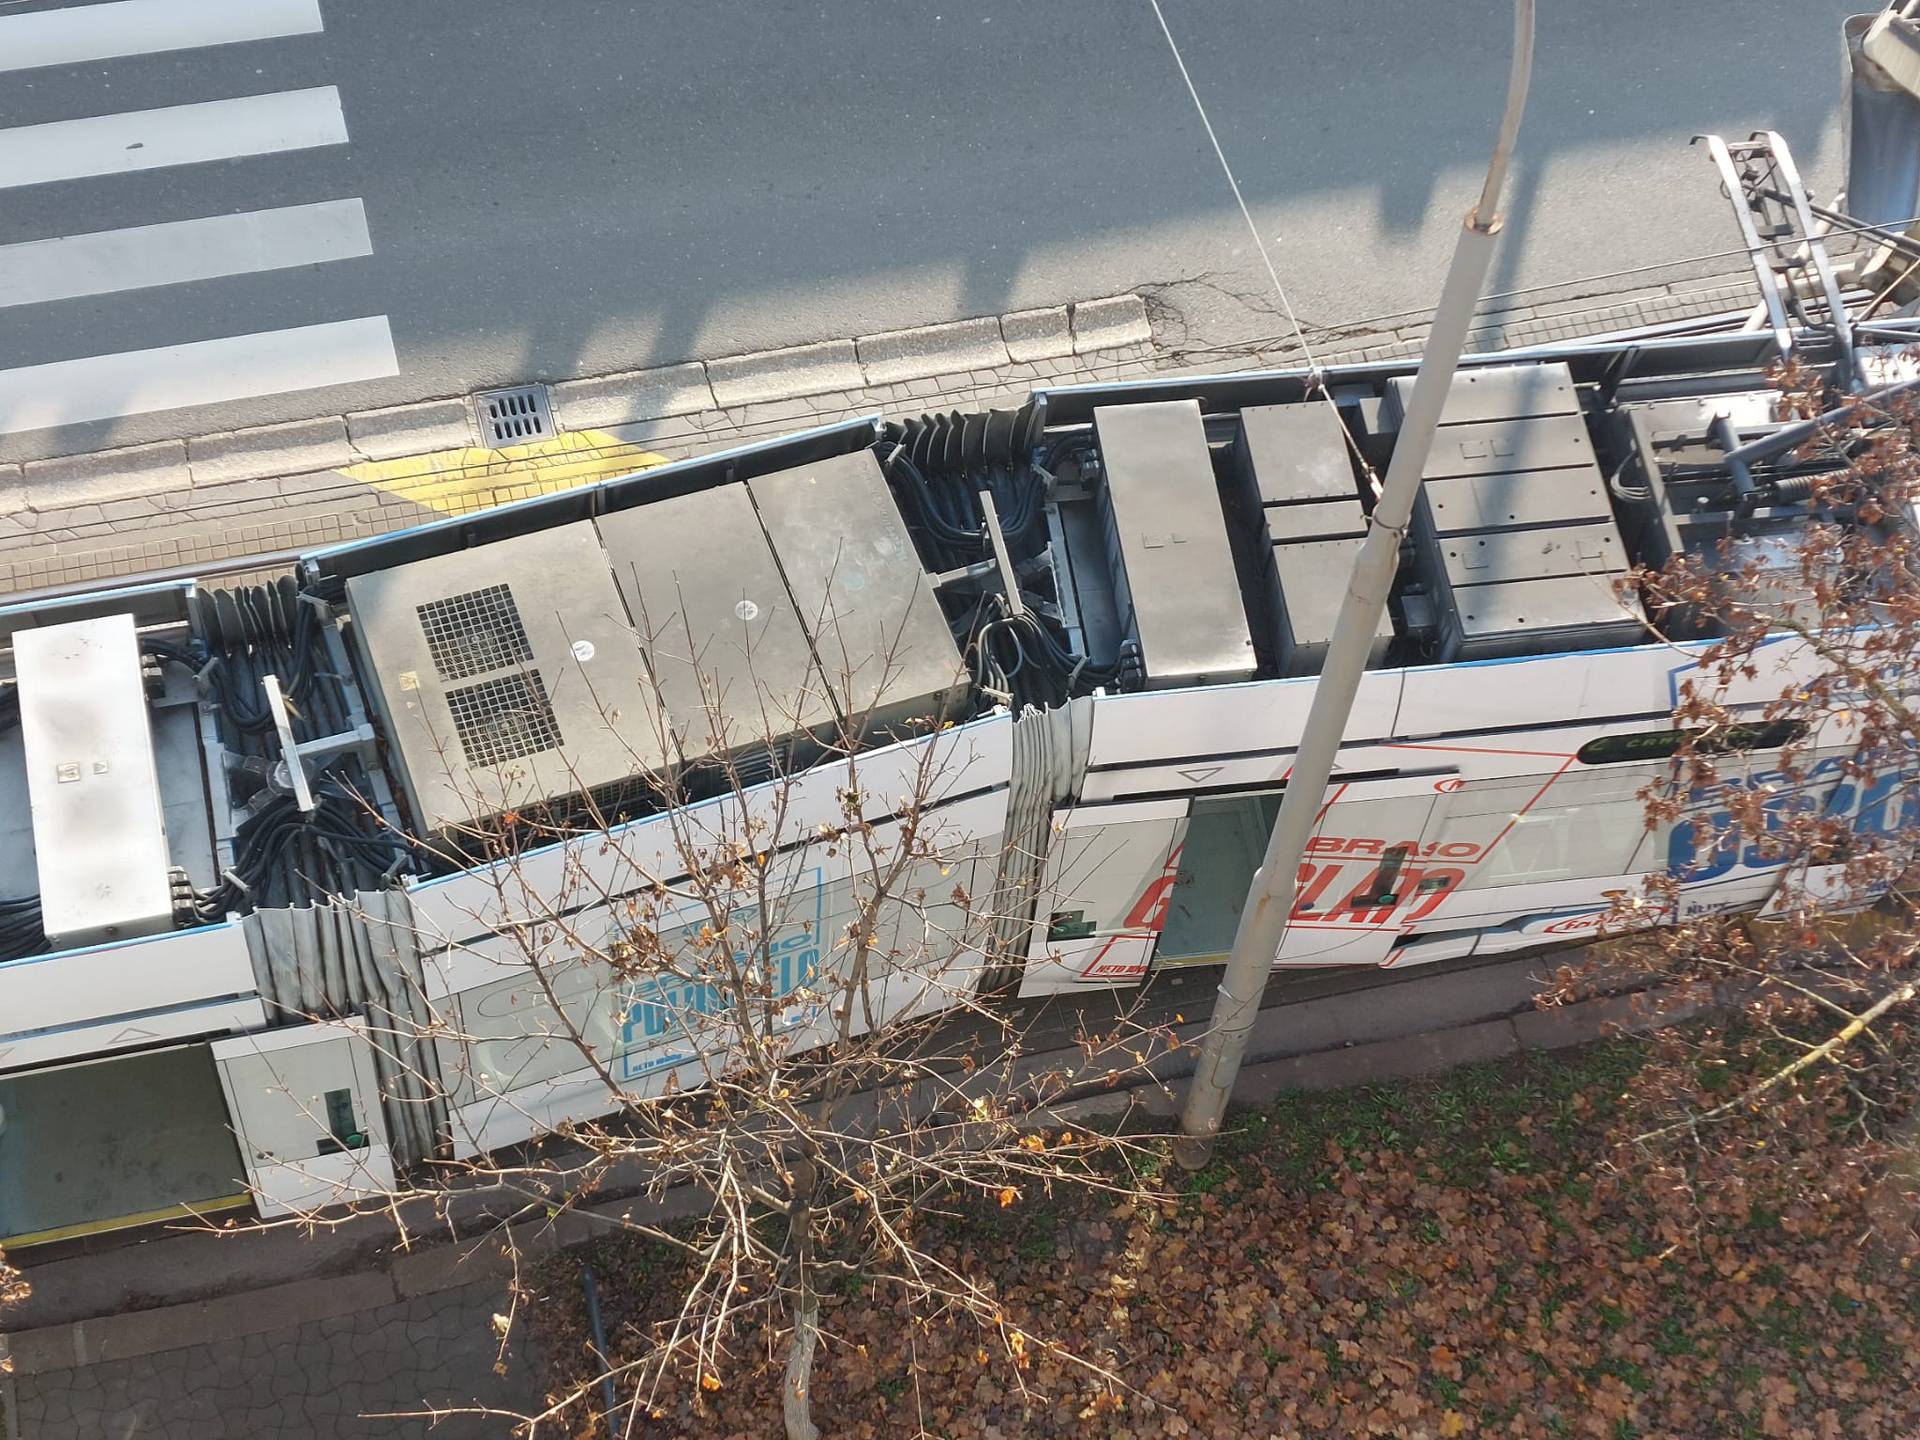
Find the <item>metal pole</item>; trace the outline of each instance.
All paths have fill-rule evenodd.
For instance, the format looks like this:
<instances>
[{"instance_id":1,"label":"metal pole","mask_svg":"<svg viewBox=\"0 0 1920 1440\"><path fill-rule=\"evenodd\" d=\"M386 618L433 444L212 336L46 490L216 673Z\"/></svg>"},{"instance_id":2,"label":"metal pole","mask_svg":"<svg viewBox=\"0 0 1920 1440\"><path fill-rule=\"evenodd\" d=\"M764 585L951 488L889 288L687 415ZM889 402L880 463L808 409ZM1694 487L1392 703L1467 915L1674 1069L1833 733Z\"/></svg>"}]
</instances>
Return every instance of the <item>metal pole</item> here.
<instances>
[{"instance_id":1,"label":"metal pole","mask_svg":"<svg viewBox=\"0 0 1920 1440\"><path fill-rule=\"evenodd\" d=\"M1535 0L1515 0L1515 39L1506 106L1479 201L1465 219L1376 507L1335 626L1263 863L1253 877L1184 1108L1173 1155L1190 1170L1205 1165L1238 1075L1258 1007L1295 904L1299 866L1318 816L1377 626L1397 568L1401 545L1440 416L1487 274L1500 222L1497 206L1526 98L1533 48Z\"/></svg>"},{"instance_id":2,"label":"metal pole","mask_svg":"<svg viewBox=\"0 0 1920 1440\"><path fill-rule=\"evenodd\" d=\"M596 1279L590 1267L582 1266L581 1275L595 1357L602 1371L599 1382L605 1422L610 1440L620 1440L620 1427L617 1419L618 1399L610 1371L607 1339L603 1324Z\"/></svg>"}]
</instances>

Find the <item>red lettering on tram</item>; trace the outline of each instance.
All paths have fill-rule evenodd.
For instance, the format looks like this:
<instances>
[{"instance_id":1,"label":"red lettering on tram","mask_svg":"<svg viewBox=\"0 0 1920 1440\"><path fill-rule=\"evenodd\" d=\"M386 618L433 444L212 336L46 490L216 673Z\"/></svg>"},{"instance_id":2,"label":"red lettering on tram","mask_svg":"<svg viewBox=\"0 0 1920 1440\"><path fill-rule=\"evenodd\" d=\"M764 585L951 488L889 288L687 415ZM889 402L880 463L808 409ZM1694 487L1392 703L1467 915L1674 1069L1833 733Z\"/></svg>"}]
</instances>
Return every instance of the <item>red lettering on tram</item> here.
<instances>
[{"instance_id":1,"label":"red lettering on tram","mask_svg":"<svg viewBox=\"0 0 1920 1440\"><path fill-rule=\"evenodd\" d=\"M1122 927L1128 934L1110 937L1093 956L1080 973L1082 978L1121 978L1145 974L1145 960L1109 964L1105 958L1121 939L1137 938L1143 934L1157 936L1164 927L1170 908L1172 890L1177 882L1182 846L1175 846L1161 872L1147 885L1123 919Z\"/></svg>"},{"instance_id":2,"label":"red lettering on tram","mask_svg":"<svg viewBox=\"0 0 1920 1440\"><path fill-rule=\"evenodd\" d=\"M1341 867L1337 865L1320 866L1302 864L1299 872L1293 916L1297 918L1311 915L1319 909L1321 898L1341 872Z\"/></svg>"},{"instance_id":3,"label":"red lettering on tram","mask_svg":"<svg viewBox=\"0 0 1920 1440\"><path fill-rule=\"evenodd\" d=\"M1466 871L1456 866L1407 866L1392 876L1388 903L1368 903L1382 892L1382 866L1366 866L1360 883L1341 885L1343 875L1353 875L1360 867L1310 863L1301 865L1293 917L1297 921L1377 927L1398 921L1402 926L1427 916L1465 883ZM1332 906L1323 902L1330 891L1344 897Z\"/></svg>"},{"instance_id":4,"label":"red lettering on tram","mask_svg":"<svg viewBox=\"0 0 1920 1440\"><path fill-rule=\"evenodd\" d=\"M1409 854L1427 858L1465 860L1478 858L1482 852L1482 846L1469 842L1428 842L1423 845L1413 840L1388 841L1367 837L1314 836L1308 840L1307 853L1313 855L1340 855L1372 858L1384 855L1388 850L1403 849Z\"/></svg>"}]
</instances>

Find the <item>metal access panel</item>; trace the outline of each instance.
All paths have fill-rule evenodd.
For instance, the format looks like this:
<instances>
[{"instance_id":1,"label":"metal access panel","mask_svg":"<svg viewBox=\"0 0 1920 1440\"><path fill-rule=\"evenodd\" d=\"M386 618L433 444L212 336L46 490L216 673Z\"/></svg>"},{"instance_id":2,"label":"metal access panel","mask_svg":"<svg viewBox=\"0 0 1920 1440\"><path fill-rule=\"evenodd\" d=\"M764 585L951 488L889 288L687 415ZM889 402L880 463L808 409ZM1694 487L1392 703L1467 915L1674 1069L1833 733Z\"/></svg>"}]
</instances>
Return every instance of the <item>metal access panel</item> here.
<instances>
[{"instance_id":1,"label":"metal access panel","mask_svg":"<svg viewBox=\"0 0 1920 1440\"><path fill-rule=\"evenodd\" d=\"M1414 512L1413 539L1421 573L1439 616L1443 655L1452 659L1490 658L1599 644L1630 643L1643 633L1638 608L1616 597L1614 583L1626 570L1626 554L1570 373L1563 364L1461 372L1452 383ZM1409 392L1403 386L1388 395L1395 407L1403 406Z\"/></svg>"},{"instance_id":2,"label":"metal access panel","mask_svg":"<svg viewBox=\"0 0 1920 1440\"><path fill-rule=\"evenodd\" d=\"M1443 538L1438 542L1449 582L1456 586L1496 584L1584 575L1614 576L1626 569L1626 556L1618 531L1611 523L1600 522L1526 530L1474 533Z\"/></svg>"},{"instance_id":3,"label":"metal access panel","mask_svg":"<svg viewBox=\"0 0 1920 1440\"><path fill-rule=\"evenodd\" d=\"M420 831L428 834L620 781L663 765L659 723L638 645L593 524L584 521L352 577L345 584L356 640Z\"/></svg>"},{"instance_id":4,"label":"metal access panel","mask_svg":"<svg viewBox=\"0 0 1920 1440\"><path fill-rule=\"evenodd\" d=\"M173 911L163 810L136 628L132 615L121 614L14 632L12 636L43 925L55 950L155 934L172 928Z\"/></svg>"},{"instance_id":5,"label":"metal access panel","mask_svg":"<svg viewBox=\"0 0 1920 1440\"><path fill-rule=\"evenodd\" d=\"M1124 627L1140 644L1148 687L1159 688L1251 679L1257 663L1198 401L1184 400L1095 408L1094 426L1105 475L1103 517Z\"/></svg>"},{"instance_id":6,"label":"metal access panel","mask_svg":"<svg viewBox=\"0 0 1920 1440\"><path fill-rule=\"evenodd\" d=\"M1582 471L1525 472L1427 481L1421 492L1421 507L1430 511L1432 530L1443 536L1494 530L1603 520L1612 523L1603 480L1596 465Z\"/></svg>"},{"instance_id":7,"label":"metal access panel","mask_svg":"<svg viewBox=\"0 0 1920 1440\"><path fill-rule=\"evenodd\" d=\"M1327 502L1268 506L1264 512L1269 539L1276 544L1359 536L1364 534L1367 522L1358 498Z\"/></svg>"},{"instance_id":8,"label":"metal access panel","mask_svg":"<svg viewBox=\"0 0 1920 1440\"><path fill-rule=\"evenodd\" d=\"M1475 657L1513 652L1522 636L1533 649L1567 648L1577 641L1581 645L1632 643L1644 634L1644 621L1636 601L1620 599L1613 590L1610 576L1595 576L1461 587L1452 593L1463 654Z\"/></svg>"},{"instance_id":9,"label":"metal access panel","mask_svg":"<svg viewBox=\"0 0 1920 1440\"><path fill-rule=\"evenodd\" d=\"M1427 479L1594 467L1597 458L1584 421L1579 415L1556 415L1459 424L1445 423L1438 429L1423 473Z\"/></svg>"},{"instance_id":10,"label":"metal access panel","mask_svg":"<svg viewBox=\"0 0 1920 1440\"><path fill-rule=\"evenodd\" d=\"M1456 373L1442 411L1440 424L1447 425L1580 413L1578 394L1569 367L1563 362L1534 365L1466 367ZM1414 386L1413 377L1398 377L1387 382L1385 416L1396 429L1403 417Z\"/></svg>"},{"instance_id":11,"label":"metal access panel","mask_svg":"<svg viewBox=\"0 0 1920 1440\"><path fill-rule=\"evenodd\" d=\"M1235 465L1254 485L1263 506L1278 506L1324 501L1347 500L1357 502L1357 492L1345 429L1333 405L1323 402L1251 407L1242 411L1235 449Z\"/></svg>"},{"instance_id":12,"label":"metal access panel","mask_svg":"<svg viewBox=\"0 0 1920 1440\"><path fill-rule=\"evenodd\" d=\"M747 481L747 488L827 686L855 731L889 731L909 722L943 716L952 705L963 661L873 452L864 450Z\"/></svg>"},{"instance_id":13,"label":"metal access panel","mask_svg":"<svg viewBox=\"0 0 1920 1440\"><path fill-rule=\"evenodd\" d=\"M1360 537L1273 546L1273 556L1280 594L1277 656L1282 673L1289 675L1317 674L1320 669L1364 539ZM1390 614L1381 612L1368 664L1381 661L1394 635Z\"/></svg>"},{"instance_id":14,"label":"metal access panel","mask_svg":"<svg viewBox=\"0 0 1920 1440\"><path fill-rule=\"evenodd\" d=\"M601 516L595 521L685 762L833 725L836 713L814 662L807 638L744 484L730 484Z\"/></svg>"},{"instance_id":15,"label":"metal access panel","mask_svg":"<svg viewBox=\"0 0 1920 1440\"><path fill-rule=\"evenodd\" d=\"M1597 570L1552 577L1526 578L1475 584L1457 584L1442 570L1433 579L1432 590L1439 613L1443 656L1456 660L1471 660L1635 644L1645 637L1644 616L1636 599L1621 597L1614 587L1626 572Z\"/></svg>"}]
</instances>

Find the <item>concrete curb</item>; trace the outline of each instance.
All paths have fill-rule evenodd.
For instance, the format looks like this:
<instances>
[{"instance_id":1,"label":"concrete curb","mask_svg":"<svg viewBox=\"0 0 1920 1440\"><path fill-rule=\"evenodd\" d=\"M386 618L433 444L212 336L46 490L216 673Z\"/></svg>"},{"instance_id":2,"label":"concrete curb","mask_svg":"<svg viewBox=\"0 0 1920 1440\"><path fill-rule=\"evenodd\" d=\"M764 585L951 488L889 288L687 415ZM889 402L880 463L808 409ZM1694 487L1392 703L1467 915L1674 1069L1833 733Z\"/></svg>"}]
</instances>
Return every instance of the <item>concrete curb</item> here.
<instances>
[{"instance_id":1,"label":"concrete curb","mask_svg":"<svg viewBox=\"0 0 1920 1440\"><path fill-rule=\"evenodd\" d=\"M1070 318L1067 306L1008 313L1000 318L1001 332L1010 360L1023 364L1069 357L1074 353Z\"/></svg>"},{"instance_id":2,"label":"concrete curb","mask_svg":"<svg viewBox=\"0 0 1920 1440\"><path fill-rule=\"evenodd\" d=\"M0 1337L0 1353L11 1353L17 1374L30 1375L262 1333L483 1282L499 1283L513 1273L508 1251L495 1236L465 1244L436 1246L396 1255L381 1269L288 1283L212 1299L72 1321ZM1679 1022L1698 1012L1692 1008L1664 1012L1637 995L1625 995L1453 1024L1429 1032L1348 1043L1329 1042L1325 1015L1308 1029L1325 1048L1248 1065L1236 1088L1235 1105L1269 1102L1288 1089L1326 1089L1408 1078L1521 1053L1569 1048L1613 1034ZM706 1201L684 1187L653 1201L640 1195L565 1210L552 1221L516 1225L510 1232L515 1254L541 1256L579 1245L630 1218L653 1224L692 1216ZM1177 1108L1163 1081L1093 1095L1049 1108L1044 1118L1080 1122L1130 1112L1170 1118ZM1481 993L1494 996L1512 989L1509 978L1490 975ZM1271 1008L1274 1015L1316 1004L1311 1001ZM1197 1040L1200 1024L1180 1026L1183 1036ZM1471 1001L1462 999L1460 1013L1471 1013Z\"/></svg>"},{"instance_id":3,"label":"concrete curb","mask_svg":"<svg viewBox=\"0 0 1920 1440\"><path fill-rule=\"evenodd\" d=\"M401 458L432 451L472 446L478 443L470 402L464 397L348 414L344 417L350 441L358 457L373 460Z\"/></svg>"},{"instance_id":4,"label":"concrete curb","mask_svg":"<svg viewBox=\"0 0 1920 1440\"><path fill-rule=\"evenodd\" d=\"M105 503L167 490L188 489L193 481L185 441L167 441L124 449L31 461L23 464L23 504L32 511Z\"/></svg>"},{"instance_id":5,"label":"concrete curb","mask_svg":"<svg viewBox=\"0 0 1920 1440\"><path fill-rule=\"evenodd\" d=\"M1070 307L1073 352L1077 355L1149 342L1152 338L1151 324L1142 297L1132 294L1102 299L1078 302Z\"/></svg>"},{"instance_id":6,"label":"concrete curb","mask_svg":"<svg viewBox=\"0 0 1920 1440\"><path fill-rule=\"evenodd\" d=\"M855 340L857 355L867 385L875 386L981 369L996 369L1012 362L1002 335L1002 322L997 316L879 334Z\"/></svg>"},{"instance_id":7,"label":"concrete curb","mask_svg":"<svg viewBox=\"0 0 1920 1440\"><path fill-rule=\"evenodd\" d=\"M560 429L624 429L622 438L668 450L696 448L712 435L816 422L839 405L912 410L994 390L1005 400L1034 386L1295 366L1305 361L1294 338L1277 336L1222 351L1185 352L1165 334L1156 352L1153 325L1141 295L1126 294L768 352L555 382L548 387ZM136 535L156 514L240 501L239 489L317 473L354 461L388 460L479 446L470 397L461 396L202 437L0 466L0 536L31 546L37 531L126 524ZM1610 291L1598 282L1574 281L1483 313L1467 347L1472 351L1529 346L1658 323L1697 323L1710 315L1744 313L1751 303L1751 275L1728 269ZM8 568L15 591L63 588L110 566L110 576L202 567L232 546L171 539L162 547L110 542L92 558L41 558ZM1312 339L1322 363L1410 359L1421 353L1429 316L1411 311L1316 330ZM262 554L354 537L357 531L256 527L244 553Z\"/></svg>"},{"instance_id":8,"label":"concrete curb","mask_svg":"<svg viewBox=\"0 0 1920 1440\"><path fill-rule=\"evenodd\" d=\"M557 422L563 430L607 427L675 417L717 408L706 366L698 361L679 365L562 382L550 386L550 400Z\"/></svg>"},{"instance_id":9,"label":"concrete curb","mask_svg":"<svg viewBox=\"0 0 1920 1440\"><path fill-rule=\"evenodd\" d=\"M598 429L668 420L706 412L948 376L1137 345L1152 339L1144 303L1134 294L1057 307L974 318L851 339L835 339L771 351L563 381L548 386L555 420L561 430ZM173 441L0 466L0 514L35 513L127 500L167 491L321 472L364 461L400 458L479 445L469 397L455 397Z\"/></svg>"},{"instance_id":10,"label":"concrete curb","mask_svg":"<svg viewBox=\"0 0 1920 1440\"><path fill-rule=\"evenodd\" d=\"M843 339L719 359L706 363L707 376L716 403L723 409L832 391L858 389L864 382L853 340Z\"/></svg>"},{"instance_id":11,"label":"concrete curb","mask_svg":"<svg viewBox=\"0 0 1920 1440\"><path fill-rule=\"evenodd\" d=\"M219 484L331 469L350 464L357 458L344 415L205 436L187 441L187 462L194 484Z\"/></svg>"}]
</instances>

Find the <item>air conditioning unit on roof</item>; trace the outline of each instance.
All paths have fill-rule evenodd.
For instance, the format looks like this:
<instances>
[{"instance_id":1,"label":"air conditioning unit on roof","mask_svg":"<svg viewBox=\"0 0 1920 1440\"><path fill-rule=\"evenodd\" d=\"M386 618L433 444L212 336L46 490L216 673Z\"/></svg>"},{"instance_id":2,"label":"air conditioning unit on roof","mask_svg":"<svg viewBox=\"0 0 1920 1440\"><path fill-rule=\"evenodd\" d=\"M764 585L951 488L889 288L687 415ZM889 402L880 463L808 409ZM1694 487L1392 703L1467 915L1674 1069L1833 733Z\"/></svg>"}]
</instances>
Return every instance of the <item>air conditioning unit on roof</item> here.
<instances>
[{"instance_id":1,"label":"air conditioning unit on roof","mask_svg":"<svg viewBox=\"0 0 1920 1440\"><path fill-rule=\"evenodd\" d=\"M593 525L582 521L350 578L345 586L356 638L420 834L437 833L656 771L663 765L662 733L639 647Z\"/></svg>"}]
</instances>

